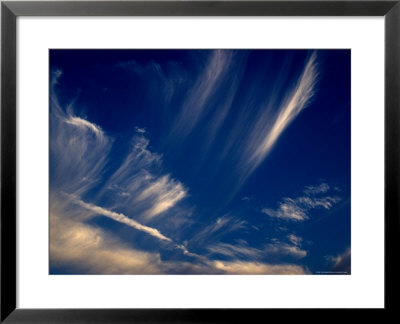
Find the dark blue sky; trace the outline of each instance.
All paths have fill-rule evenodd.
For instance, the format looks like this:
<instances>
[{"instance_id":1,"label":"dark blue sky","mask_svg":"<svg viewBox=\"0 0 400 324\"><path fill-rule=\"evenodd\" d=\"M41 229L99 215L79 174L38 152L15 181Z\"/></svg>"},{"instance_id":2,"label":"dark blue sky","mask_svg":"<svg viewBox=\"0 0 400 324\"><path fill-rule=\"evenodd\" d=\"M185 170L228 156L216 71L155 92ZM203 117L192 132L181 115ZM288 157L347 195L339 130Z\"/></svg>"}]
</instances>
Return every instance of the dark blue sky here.
<instances>
[{"instance_id":1,"label":"dark blue sky","mask_svg":"<svg viewBox=\"0 0 400 324\"><path fill-rule=\"evenodd\" d=\"M201 274L216 273L237 274L293 274L350 273L350 56L350 50L50 50L50 274Z\"/></svg>"}]
</instances>

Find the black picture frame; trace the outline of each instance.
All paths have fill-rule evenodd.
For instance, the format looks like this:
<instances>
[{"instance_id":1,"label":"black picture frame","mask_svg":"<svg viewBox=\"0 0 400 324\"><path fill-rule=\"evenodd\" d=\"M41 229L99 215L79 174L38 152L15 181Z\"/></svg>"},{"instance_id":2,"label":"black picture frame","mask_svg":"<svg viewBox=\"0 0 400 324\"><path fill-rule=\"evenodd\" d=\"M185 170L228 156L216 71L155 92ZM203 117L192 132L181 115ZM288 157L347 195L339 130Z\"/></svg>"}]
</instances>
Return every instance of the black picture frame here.
<instances>
[{"instance_id":1,"label":"black picture frame","mask_svg":"<svg viewBox=\"0 0 400 324\"><path fill-rule=\"evenodd\" d=\"M385 22L385 303L384 309L375 309L374 314L380 317L396 311L399 282L396 264L398 253L400 226L399 212L400 206L399 194L400 138L400 0L390 1L272 1L263 1L85 1L1 1L1 243L1 305L0 321L7 323L159 323L236 322L242 316L248 319L244 322L264 321L266 315L283 311L288 309L100 309L16 309L16 193L17 187L16 176L16 138L17 134L16 121L16 20L18 16L384 16ZM309 311L321 311L316 309L298 310L296 316L309 318ZM369 319L373 313L367 312ZM324 310L331 313L331 309Z\"/></svg>"}]
</instances>

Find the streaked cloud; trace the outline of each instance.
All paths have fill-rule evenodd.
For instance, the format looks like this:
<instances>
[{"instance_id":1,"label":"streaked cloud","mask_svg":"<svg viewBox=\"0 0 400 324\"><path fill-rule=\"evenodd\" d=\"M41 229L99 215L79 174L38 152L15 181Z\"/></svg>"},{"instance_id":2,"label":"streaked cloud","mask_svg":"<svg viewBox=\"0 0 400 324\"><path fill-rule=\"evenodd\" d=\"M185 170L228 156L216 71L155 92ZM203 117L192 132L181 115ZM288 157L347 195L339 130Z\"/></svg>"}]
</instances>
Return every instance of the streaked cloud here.
<instances>
[{"instance_id":1,"label":"streaked cloud","mask_svg":"<svg viewBox=\"0 0 400 324\"><path fill-rule=\"evenodd\" d=\"M152 200L152 207L148 209L145 213L145 218L150 219L159 214L174 206L178 201L185 197L186 191L181 183L170 178L168 174L155 180L136 197L134 198L136 202L141 202L147 200Z\"/></svg>"},{"instance_id":2,"label":"streaked cloud","mask_svg":"<svg viewBox=\"0 0 400 324\"><path fill-rule=\"evenodd\" d=\"M237 120L237 124L232 130L229 138L222 153L224 159L228 154L238 155L239 160L236 171L238 181L233 190L236 192L241 188L248 178L266 158L270 153L282 134L304 109L309 105L316 93L316 87L318 80L319 73L316 52L312 52L308 57L303 69L294 86L290 91L283 88L287 81L284 71L287 67L283 66L281 74L276 81L275 88L266 90L266 95L269 100L263 103L259 109L254 108L253 98L249 98L247 106L244 110L245 113ZM283 92L283 98L275 94ZM243 125L247 125L247 129L243 129Z\"/></svg>"},{"instance_id":3,"label":"streaked cloud","mask_svg":"<svg viewBox=\"0 0 400 324\"><path fill-rule=\"evenodd\" d=\"M132 137L131 144L131 148L129 154L125 158L121 164L113 173L107 181L107 185L114 184L119 184L123 186L131 181L135 176L141 172L145 172L149 174L149 178L152 170L154 170L159 167L162 161L162 155L152 152L148 148L149 144L149 140L142 135L138 135Z\"/></svg>"},{"instance_id":4,"label":"streaked cloud","mask_svg":"<svg viewBox=\"0 0 400 324\"><path fill-rule=\"evenodd\" d=\"M300 77L293 91L288 94L282 101L283 103L280 107L271 128L265 129L265 125L260 125L254 129L254 136L251 136L255 143L252 147L252 151L246 153L250 155L246 163L252 172L265 158L269 153L282 133L288 126L310 102L315 93L315 87L317 80L318 73L316 59L316 54L314 51L310 56Z\"/></svg>"},{"instance_id":5,"label":"streaked cloud","mask_svg":"<svg viewBox=\"0 0 400 324\"><path fill-rule=\"evenodd\" d=\"M244 229L246 229L248 223L244 220L240 218L227 215L223 215L225 216L218 217L215 221L208 225L202 227L201 231L194 235L191 241L193 242L202 243L206 241L214 241L221 237L230 233Z\"/></svg>"},{"instance_id":6,"label":"streaked cloud","mask_svg":"<svg viewBox=\"0 0 400 324\"><path fill-rule=\"evenodd\" d=\"M155 237L161 240L171 241L171 239L167 237L160 233L157 229L146 226L141 224L134 220L129 218L121 213L117 213L95 205L88 203L86 203L81 200L77 200L76 203L94 212L99 214L110 218L116 221L123 223L136 229L147 233L154 237Z\"/></svg>"},{"instance_id":7,"label":"streaked cloud","mask_svg":"<svg viewBox=\"0 0 400 324\"><path fill-rule=\"evenodd\" d=\"M59 107L56 100L51 103L50 121L51 119L50 140L50 171L52 179L51 186L55 191L61 189L67 193L82 194L93 188L101 177L103 173L108 160L108 155L112 146L112 141L97 125L76 116L70 110L67 114Z\"/></svg>"},{"instance_id":8,"label":"streaked cloud","mask_svg":"<svg viewBox=\"0 0 400 324\"><path fill-rule=\"evenodd\" d=\"M301 249L301 244L302 238L292 235L289 236L289 242L283 242L277 239L273 239L271 243L266 244L260 248L256 248L248 244L248 242L242 239L237 239L233 244L229 243L218 242L210 245L207 248L211 255L223 255L231 258L235 260L260 260L272 257L277 257L288 256L295 259L299 259L303 258L307 255L307 251Z\"/></svg>"},{"instance_id":9,"label":"streaked cloud","mask_svg":"<svg viewBox=\"0 0 400 324\"><path fill-rule=\"evenodd\" d=\"M245 242L242 241L235 244L222 243L220 242L216 244L209 246L208 249L212 254L223 255L228 256L235 259L241 259L245 258L258 259L263 255L263 251L253 247L251 247Z\"/></svg>"},{"instance_id":10,"label":"streaked cloud","mask_svg":"<svg viewBox=\"0 0 400 324\"><path fill-rule=\"evenodd\" d=\"M273 218L277 218L294 221L303 221L309 219L311 210L316 209L324 209L329 210L342 199L336 196L326 195L330 187L326 184L322 184L315 187L306 187L303 191L303 195L295 198L284 197L277 208L278 209L266 208L261 209L263 213Z\"/></svg>"},{"instance_id":11,"label":"streaked cloud","mask_svg":"<svg viewBox=\"0 0 400 324\"><path fill-rule=\"evenodd\" d=\"M218 91L220 86L229 75L230 70L229 68L233 61L233 55L232 51L216 50L211 53L202 74L198 78L189 92L176 119L172 130L172 134L181 137L187 136L204 116L210 107L210 105L207 105L210 100L213 100L213 95ZM216 119L212 127L218 127L220 121Z\"/></svg>"},{"instance_id":12,"label":"streaked cloud","mask_svg":"<svg viewBox=\"0 0 400 324\"><path fill-rule=\"evenodd\" d=\"M70 116L69 118L65 120L66 123L77 126L78 127L85 128L85 127L90 129L95 135L102 139L103 139L104 136L103 132L100 127L84 119L78 117Z\"/></svg>"},{"instance_id":13,"label":"streaked cloud","mask_svg":"<svg viewBox=\"0 0 400 324\"><path fill-rule=\"evenodd\" d=\"M289 126L312 101L316 93L319 76L318 61L316 51L309 54L300 73L292 79L288 79L285 71L290 67L290 60L279 66L281 73L277 74L273 87L267 87L263 90L259 88L253 93L248 94L247 100L243 103L242 112L237 118L228 135L224 140L224 144L218 155L213 158L219 163L219 170L216 174L224 174L224 183L230 183L231 193L224 202L229 203L235 196L253 173L271 152L280 137ZM265 99L261 102L256 100L260 95L260 91L265 91ZM231 173L225 174L229 162ZM291 88L287 88L287 83L294 84Z\"/></svg>"},{"instance_id":14,"label":"streaked cloud","mask_svg":"<svg viewBox=\"0 0 400 324\"><path fill-rule=\"evenodd\" d=\"M123 207L126 212L133 213L144 221L148 221L160 215L173 207L187 195L187 188L180 181L173 178L168 174L159 174L162 167L162 156L156 153L152 152L148 149L149 141L142 135L133 137L132 144L132 149L120 166L110 177L107 181L99 197L110 197L110 195L118 195L114 203L118 206Z\"/></svg>"}]
</instances>

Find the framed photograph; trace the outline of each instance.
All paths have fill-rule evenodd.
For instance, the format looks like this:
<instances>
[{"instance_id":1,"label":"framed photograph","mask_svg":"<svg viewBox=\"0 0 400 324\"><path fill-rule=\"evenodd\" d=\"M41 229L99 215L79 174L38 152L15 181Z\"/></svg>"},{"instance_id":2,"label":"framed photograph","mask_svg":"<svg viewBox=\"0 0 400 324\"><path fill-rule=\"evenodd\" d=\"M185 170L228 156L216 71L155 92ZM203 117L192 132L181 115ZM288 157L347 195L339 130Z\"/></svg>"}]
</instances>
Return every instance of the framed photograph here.
<instances>
[{"instance_id":1,"label":"framed photograph","mask_svg":"<svg viewBox=\"0 0 400 324\"><path fill-rule=\"evenodd\" d=\"M159 1L90 2L70 1L3 1L1 7L1 163L1 320L8 323L31 322L232 322L240 315L257 318L273 310L306 310L375 309L379 315L395 310L398 281L394 265L399 232L398 174L399 156L399 26L400 4L396 1Z\"/></svg>"}]
</instances>

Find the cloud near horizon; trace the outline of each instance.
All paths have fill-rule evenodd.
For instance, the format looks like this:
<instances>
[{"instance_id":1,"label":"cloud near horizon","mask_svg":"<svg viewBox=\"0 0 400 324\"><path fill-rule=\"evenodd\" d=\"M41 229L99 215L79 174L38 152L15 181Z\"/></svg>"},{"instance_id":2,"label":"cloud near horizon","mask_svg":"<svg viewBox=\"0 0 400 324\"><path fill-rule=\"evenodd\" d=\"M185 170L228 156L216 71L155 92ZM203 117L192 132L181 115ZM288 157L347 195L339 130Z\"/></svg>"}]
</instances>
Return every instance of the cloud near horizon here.
<instances>
[{"instance_id":1,"label":"cloud near horizon","mask_svg":"<svg viewBox=\"0 0 400 324\"><path fill-rule=\"evenodd\" d=\"M215 261L215 268L223 271L228 274L248 274L271 275L302 275L309 274L308 270L301 266L290 264L270 264L254 262L245 262L241 261L233 262Z\"/></svg>"}]
</instances>

